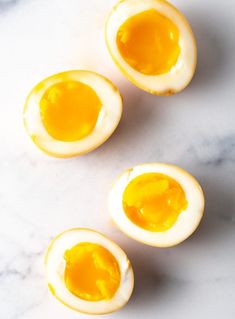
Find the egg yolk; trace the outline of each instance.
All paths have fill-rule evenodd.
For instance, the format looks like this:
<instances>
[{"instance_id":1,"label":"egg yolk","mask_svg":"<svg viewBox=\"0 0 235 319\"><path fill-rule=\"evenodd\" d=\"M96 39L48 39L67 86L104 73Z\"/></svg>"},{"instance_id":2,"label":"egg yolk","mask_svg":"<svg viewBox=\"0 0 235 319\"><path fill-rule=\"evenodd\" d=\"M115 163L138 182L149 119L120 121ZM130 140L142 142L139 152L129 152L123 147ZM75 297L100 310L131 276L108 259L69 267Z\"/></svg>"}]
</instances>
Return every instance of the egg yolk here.
<instances>
[{"instance_id":1,"label":"egg yolk","mask_svg":"<svg viewBox=\"0 0 235 319\"><path fill-rule=\"evenodd\" d=\"M180 213L187 208L187 200L184 191L178 182L168 176L157 173L146 173L133 179L126 188L123 195L123 207L126 214L130 220L138 226L147 230L155 232L160 232L165 231L172 227L175 224Z\"/></svg>"},{"instance_id":2,"label":"egg yolk","mask_svg":"<svg viewBox=\"0 0 235 319\"><path fill-rule=\"evenodd\" d=\"M112 298L120 285L120 271L118 263L114 256L105 248L100 245L92 243L80 243L69 250L65 252L66 267L64 276L67 289L79 298L89 301L93 301L108 300Z\"/></svg>"},{"instance_id":3,"label":"egg yolk","mask_svg":"<svg viewBox=\"0 0 235 319\"><path fill-rule=\"evenodd\" d=\"M179 31L176 25L170 20L155 10L152 9L135 15L130 18L119 28L116 40L119 51L125 61L134 69L146 75L158 75L169 72L176 63L180 53L179 38Z\"/></svg>"},{"instance_id":4,"label":"egg yolk","mask_svg":"<svg viewBox=\"0 0 235 319\"><path fill-rule=\"evenodd\" d=\"M83 83L75 81L65 81L53 85L46 90L40 101L40 112L42 121L45 128L49 135L58 140L68 142L77 141L87 136L92 132L96 125L101 108L101 102L95 91L89 86Z\"/></svg>"}]
</instances>

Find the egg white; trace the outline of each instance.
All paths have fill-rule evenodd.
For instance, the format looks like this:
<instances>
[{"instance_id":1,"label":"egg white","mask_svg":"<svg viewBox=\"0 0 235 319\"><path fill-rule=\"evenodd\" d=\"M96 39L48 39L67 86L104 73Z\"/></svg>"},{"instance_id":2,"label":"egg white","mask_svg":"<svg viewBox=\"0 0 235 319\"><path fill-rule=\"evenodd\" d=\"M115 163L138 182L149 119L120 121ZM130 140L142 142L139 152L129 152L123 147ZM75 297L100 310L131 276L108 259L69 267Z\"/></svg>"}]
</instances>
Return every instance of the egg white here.
<instances>
[{"instance_id":1,"label":"egg white","mask_svg":"<svg viewBox=\"0 0 235 319\"><path fill-rule=\"evenodd\" d=\"M114 8L109 17L106 24L106 43L112 58L123 73L131 82L140 88L153 94L164 95L172 94L180 91L188 85L192 78L195 71L197 56L196 42L190 26L186 19L174 6L163 0L122 0ZM116 36L120 27L126 20L135 15L151 9L155 9L160 13L169 19L178 27L180 36L179 40L179 44L181 51L175 66L173 66L169 72L159 75L146 75L139 72L130 66L123 58L118 48L116 40Z\"/></svg>"},{"instance_id":2,"label":"egg white","mask_svg":"<svg viewBox=\"0 0 235 319\"><path fill-rule=\"evenodd\" d=\"M50 288L57 299L67 306L82 313L93 314L104 314L113 312L123 307L128 301L132 293L134 284L134 274L130 262L122 249L107 237L98 232L88 229L77 228L66 231L56 237L51 243L47 251L45 261L47 280ZM66 287L64 279L64 274L66 263L64 256L65 251L82 242L86 242L98 244L107 249L115 258L119 264L121 280L120 285L115 294L110 300L92 301L86 301L72 294Z\"/></svg>"},{"instance_id":3,"label":"egg white","mask_svg":"<svg viewBox=\"0 0 235 319\"><path fill-rule=\"evenodd\" d=\"M120 229L126 234L136 240L152 246L161 247L168 247L176 245L183 241L187 238L195 231L199 224L203 215L204 207L204 196L201 187L194 177L179 167L172 165L160 163L154 163L150 164L146 164L140 165L128 170L122 174L114 184L109 195L109 210L113 220ZM178 182L184 190L188 205L186 209L180 213L176 222L170 229L162 232L154 232L142 228L133 223L127 216L123 208L123 194L128 184L136 177L146 173L159 173L164 174L172 178Z\"/></svg>"},{"instance_id":4,"label":"egg white","mask_svg":"<svg viewBox=\"0 0 235 319\"><path fill-rule=\"evenodd\" d=\"M54 75L44 80L35 86L27 98L23 116L26 129L35 144L44 151L50 155L58 157L70 157L80 155L88 152L96 148L106 141L109 138L116 128L120 120L122 113L122 99L118 90L109 80L102 76L93 72L77 70L73 70ZM59 141L48 134L41 120L39 103L46 90L51 86L64 81L79 81L91 87L96 93L101 101L102 105L100 113L95 127L89 135L81 140L70 142Z\"/></svg>"}]
</instances>

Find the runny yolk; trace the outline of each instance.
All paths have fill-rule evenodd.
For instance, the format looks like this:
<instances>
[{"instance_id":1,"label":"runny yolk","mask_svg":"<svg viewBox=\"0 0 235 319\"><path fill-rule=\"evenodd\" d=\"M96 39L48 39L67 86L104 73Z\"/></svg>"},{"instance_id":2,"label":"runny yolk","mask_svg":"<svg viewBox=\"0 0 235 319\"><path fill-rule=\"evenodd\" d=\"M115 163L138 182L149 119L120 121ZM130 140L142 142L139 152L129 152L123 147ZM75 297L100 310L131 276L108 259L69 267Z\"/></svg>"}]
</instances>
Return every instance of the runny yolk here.
<instances>
[{"instance_id":1,"label":"runny yolk","mask_svg":"<svg viewBox=\"0 0 235 319\"><path fill-rule=\"evenodd\" d=\"M165 231L172 227L175 224L180 213L187 208L187 200L184 191L178 182L168 176L157 173L146 173L133 179L126 188L123 195L123 207L126 214L131 221L140 227L150 231L157 232Z\"/></svg>"},{"instance_id":2,"label":"runny yolk","mask_svg":"<svg viewBox=\"0 0 235 319\"><path fill-rule=\"evenodd\" d=\"M155 10L152 9L133 16L124 22L121 26L118 31L116 40L119 51L125 61L134 69L146 75L158 75L169 72L176 63L180 53L179 38L179 31L176 25L172 21Z\"/></svg>"},{"instance_id":3,"label":"runny yolk","mask_svg":"<svg viewBox=\"0 0 235 319\"><path fill-rule=\"evenodd\" d=\"M75 81L65 81L53 85L46 90L40 101L40 112L42 121L45 128L50 135L57 140L69 142L79 140L89 135L93 130L96 124L101 108L101 101L93 89L89 86L83 83Z\"/></svg>"},{"instance_id":4,"label":"runny yolk","mask_svg":"<svg viewBox=\"0 0 235 319\"><path fill-rule=\"evenodd\" d=\"M114 256L105 248L97 244L84 242L77 245L66 251L64 257L66 261L66 266L64 276L66 286L68 290L79 298L89 301L93 301L108 300L112 298L120 285L120 271L118 263Z\"/></svg>"}]
</instances>

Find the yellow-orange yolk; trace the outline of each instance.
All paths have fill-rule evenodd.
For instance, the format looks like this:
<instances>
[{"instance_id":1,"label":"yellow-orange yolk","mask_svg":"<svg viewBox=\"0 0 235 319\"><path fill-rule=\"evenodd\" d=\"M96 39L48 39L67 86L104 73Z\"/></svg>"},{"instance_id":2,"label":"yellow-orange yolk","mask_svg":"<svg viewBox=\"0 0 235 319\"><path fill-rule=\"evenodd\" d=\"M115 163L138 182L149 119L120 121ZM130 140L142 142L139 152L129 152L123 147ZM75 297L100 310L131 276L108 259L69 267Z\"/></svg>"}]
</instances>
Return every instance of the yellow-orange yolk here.
<instances>
[{"instance_id":1,"label":"yellow-orange yolk","mask_svg":"<svg viewBox=\"0 0 235 319\"><path fill-rule=\"evenodd\" d=\"M180 213L187 208L187 200L184 191L178 182L168 176L157 173L146 173L133 179L126 188L123 195L123 207L126 214L131 221L140 227L148 230L157 232L166 231L174 225Z\"/></svg>"},{"instance_id":2,"label":"yellow-orange yolk","mask_svg":"<svg viewBox=\"0 0 235 319\"><path fill-rule=\"evenodd\" d=\"M101 108L101 102L95 91L89 86L83 83L75 81L65 81L53 85L46 90L40 101L40 113L43 124L48 133L54 138L61 141L71 142L79 140L89 135L93 130L96 125Z\"/></svg>"},{"instance_id":3,"label":"yellow-orange yolk","mask_svg":"<svg viewBox=\"0 0 235 319\"><path fill-rule=\"evenodd\" d=\"M105 248L100 245L92 243L80 243L69 250L65 252L66 267L64 277L67 289L75 295L82 299L89 301L93 301L108 300L112 298L116 292L120 284L120 271L118 263L114 256Z\"/></svg>"},{"instance_id":4,"label":"yellow-orange yolk","mask_svg":"<svg viewBox=\"0 0 235 319\"><path fill-rule=\"evenodd\" d=\"M152 9L138 14L131 17L119 28L116 40L119 51L125 61L134 69L146 75L158 75L169 72L176 63L180 53L179 38L179 31L176 25L172 21L155 10Z\"/></svg>"}]
</instances>

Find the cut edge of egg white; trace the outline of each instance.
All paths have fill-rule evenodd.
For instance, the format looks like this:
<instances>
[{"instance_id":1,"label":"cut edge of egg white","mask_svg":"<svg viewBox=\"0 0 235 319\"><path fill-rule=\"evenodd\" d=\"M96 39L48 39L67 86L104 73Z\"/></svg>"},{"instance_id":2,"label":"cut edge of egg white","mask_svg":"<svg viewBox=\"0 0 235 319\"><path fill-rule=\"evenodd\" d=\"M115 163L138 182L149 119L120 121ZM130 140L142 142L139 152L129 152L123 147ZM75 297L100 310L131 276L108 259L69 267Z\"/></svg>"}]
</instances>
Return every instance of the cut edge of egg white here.
<instances>
[{"instance_id":1,"label":"cut edge of egg white","mask_svg":"<svg viewBox=\"0 0 235 319\"><path fill-rule=\"evenodd\" d=\"M125 306L131 296L134 286L134 275L130 261L123 250L109 238L98 232L90 229L76 228L65 231L58 235L51 243L46 253L45 259L46 277L47 275L48 286L52 294L61 302L68 307L81 313L97 315L100 314L105 314L114 312ZM98 244L107 249L114 257L118 263L121 277L120 284L116 292L112 298L108 300L94 301L87 301L76 296L67 289L64 278L64 274L66 263L64 257L64 252L82 242L86 242Z\"/></svg>"},{"instance_id":2,"label":"cut edge of egg white","mask_svg":"<svg viewBox=\"0 0 235 319\"><path fill-rule=\"evenodd\" d=\"M105 142L112 134L118 125L122 114L122 98L117 88L106 78L99 74L90 71L78 70L72 70L53 75L43 80L34 87L26 99L23 115L24 125L29 135L37 146L46 153L52 156L66 158L81 155L89 152L95 149ZM41 119L39 103L43 95L47 89L56 84L65 81L77 81L85 84L92 88L99 98L102 104L98 119L92 132L87 136L77 141L70 142L58 140L49 135L44 126Z\"/></svg>"},{"instance_id":3,"label":"cut edge of egg white","mask_svg":"<svg viewBox=\"0 0 235 319\"><path fill-rule=\"evenodd\" d=\"M169 247L177 245L189 237L197 228L203 215L204 209L204 195L201 187L195 178L183 169L173 165L161 163L150 163L136 166L123 173L115 182L110 192L108 201L109 211L114 222L120 230L133 239L151 246L160 247ZM123 195L126 188L133 179L145 173L159 173L168 176L178 182L184 191L188 204L187 208L180 213L177 220L173 226L167 230L157 232L144 229L132 222L125 213L123 206Z\"/></svg>"},{"instance_id":4,"label":"cut edge of egg white","mask_svg":"<svg viewBox=\"0 0 235 319\"><path fill-rule=\"evenodd\" d=\"M122 0L114 7L107 21L105 31L106 44L111 55L115 63L126 77L134 84L138 87L152 94L161 95L170 95L181 91L189 84L195 72L197 60L197 51L195 38L189 23L180 11L168 2L163 0ZM180 35L179 44L181 51L176 63L169 72L158 75L145 75L131 67L123 58L117 46L116 37L120 26L131 17L145 11L149 10L154 9L161 14L169 19L178 27Z\"/></svg>"}]
</instances>

